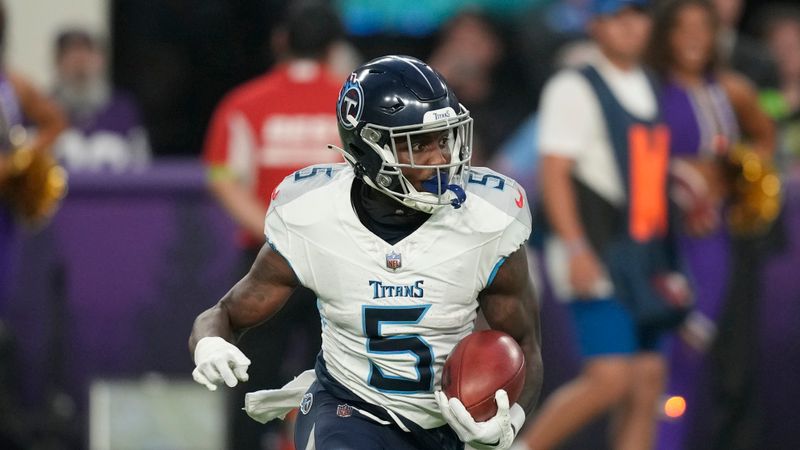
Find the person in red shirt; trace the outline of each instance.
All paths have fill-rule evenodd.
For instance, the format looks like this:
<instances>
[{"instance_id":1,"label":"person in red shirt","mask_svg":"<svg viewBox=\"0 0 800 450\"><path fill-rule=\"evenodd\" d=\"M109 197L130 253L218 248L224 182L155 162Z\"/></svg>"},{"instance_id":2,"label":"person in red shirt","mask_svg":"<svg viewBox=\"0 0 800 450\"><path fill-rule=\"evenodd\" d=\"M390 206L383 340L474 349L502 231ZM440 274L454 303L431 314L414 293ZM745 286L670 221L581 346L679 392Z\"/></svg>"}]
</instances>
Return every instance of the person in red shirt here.
<instances>
[{"instance_id":1,"label":"person in red shirt","mask_svg":"<svg viewBox=\"0 0 800 450\"><path fill-rule=\"evenodd\" d=\"M338 141L335 112L330 105L335 104L343 80L332 72L324 62L333 43L342 34L338 18L332 11L314 6L292 13L286 27L273 42L287 42L287 56L269 72L236 88L224 97L213 115L205 143L204 160L209 169L210 187L213 193L242 229L244 246L258 249L264 241L263 221L272 191L284 177L310 164L341 161L338 154L326 148L327 143Z\"/></svg>"},{"instance_id":2,"label":"person in red shirt","mask_svg":"<svg viewBox=\"0 0 800 450\"><path fill-rule=\"evenodd\" d=\"M337 14L327 6L311 3L289 11L286 22L273 36L272 43L281 58L278 64L267 73L235 88L221 100L213 115L206 137L203 159L208 170L210 191L239 226L239 241L243 251L236 279L248 271L264 241L264 218L274 189L288 174L312 164L341 161L339 154L327 148L327 144L339 141L335 105L344 79L325 64L336 41L343 37L343 28ZM316 352L320 347L320 327L313 292L299 288L278 315L281 326L261 327L250 330L240 342L245 354L263 370L250 371L250 381L230 399L241 399L247 390L279 386L290 380L293 375L313 366ZM241 410L240 400L231 400L237 403L231 405L230 448L260 448L260 443L279 439L280 429L262 425L249 419Z\"/></svg>"}]
</instances>

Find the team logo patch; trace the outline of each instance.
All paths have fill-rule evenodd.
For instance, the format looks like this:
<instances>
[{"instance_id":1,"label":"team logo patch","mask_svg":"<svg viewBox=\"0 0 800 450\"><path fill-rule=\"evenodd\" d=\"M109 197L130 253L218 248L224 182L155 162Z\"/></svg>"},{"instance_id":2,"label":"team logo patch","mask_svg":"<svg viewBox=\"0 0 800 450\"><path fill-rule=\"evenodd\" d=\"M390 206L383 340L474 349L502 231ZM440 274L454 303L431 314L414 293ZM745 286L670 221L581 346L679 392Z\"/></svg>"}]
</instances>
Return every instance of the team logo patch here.
<instances>
[{"instance_id":1,"label":"team logo patch","mask_svg":"<svg viewBox=\"0 0 800 450\"><path fill-rule=\"evenodd\" d=\"M311 393L306 393L303 398L300 405L300 410L302 414L306 415L310 411L313 401L313 394Z\"/></svg>"},{"instance_id":2,"label":"team logo patch","mask_svg":"<svg viewBox=\"0 0 800 450\"><path fill-rule=\"evenodd\" d=\"M400 269L402 265L401 254L394 251L390 253L386 254L386 265L388 269L395 270Z\"/></svg>"},{"instance_id":3,"label":"team logo patch","mask_svg":"<svg viewBox=\"0 0 800 450\"><path fill-rule=\"evenodd\" d=\"M352 116L356 121L360 121L361 115L363 111L364 99L363 90L357 78L355 73L352 73L345 83L340 92L337 107L337 116L341 126L348 130L354 128L354 125L348 120L348 116Z\"/></svg>"},{"instance_id":4,"label":"team logo patch","mask_svg":"<svg viewBox=\"0 0 800 450\"><path fill-rule=\"evenodd\" d=\"M351 416L353 412L353 408L349 405L345 404L341 405L337 405L337 411L336 413L338 417L346 418Z\"/></svg>"}]
</instances>

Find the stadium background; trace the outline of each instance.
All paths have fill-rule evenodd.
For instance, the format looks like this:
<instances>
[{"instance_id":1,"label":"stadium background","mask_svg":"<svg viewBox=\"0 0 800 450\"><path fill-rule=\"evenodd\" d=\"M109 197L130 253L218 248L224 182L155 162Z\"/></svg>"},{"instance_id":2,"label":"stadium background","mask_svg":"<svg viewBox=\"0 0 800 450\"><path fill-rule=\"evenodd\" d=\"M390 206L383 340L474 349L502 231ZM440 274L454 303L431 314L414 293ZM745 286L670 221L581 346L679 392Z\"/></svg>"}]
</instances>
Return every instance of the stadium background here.
<instances>
[{"instance_id":1,"label":"stadium background","mask_svg":"<svg viewBox=\"0 0 800 450\"><path fill-rule=\"evenodd\" d=\"M53 0L5 0L8 15L6 65L31 77L44 91L53 81L52 45L56 33L65 26L82 25L107 37L113 83L132 92L141 105L155 159L145 170L71 172L70 193L51 225L37 233L20 233L14 248L14 272L2 288L7 294L0 314L17 342L16 359L12 390L18 408L0 418L35 434L38 449L85 448L91 431L95 442L128 426L130 448L173 448L172 436L194 432L201 436L224 435L224 415L217 412L220 393L208 394L199 387L186 387L193 366L185 345L192 318L222 295L233 280L236 251L232 222L206 192L205 177L198 157L211 112L223 94L236 85L266 71L275 61L268 44L271 31L278 25L288 2L284 0L73 0L68 7ZM579 36L584 17L558 14L560 4L585 10L587 1L484 0L470 3L491 15L506 49L491 78L498 108L509 131L486 160L499 168L516 166L515 174L531 186L536 162L531 123L543 82L554 70L555 49ZM762 449L800 449L795 408L800 400L800 333L796 324L800 311L800 171L790 152L782 166L785 177L787 246L766 264L759 315L758 370ZM348 38L363 61L385 53L403 53L426 59L440 40L440 27L465 5L456 0L426 2L343 0L336 2L347 26ZM543 295L545 395L577 372L578 361L565 312L547 295ZM703 413L711 395L687 406L696 412L681 445L674 436L682 418L663 420L659 448L703 448L704 430L711 426ZM774 2L746 1L741 32L759 37L759 13ZM602 424L597 423L574 438L565 448L603 448ZM90 415L90 391L105 401L107 418ZM152 401L125 401L125 389L133 389L138 396L155 392ZM151 429L153 417L166 417L158 430ZM503 98L512 91L514 100Z\"/></svg>"}]
</instances>

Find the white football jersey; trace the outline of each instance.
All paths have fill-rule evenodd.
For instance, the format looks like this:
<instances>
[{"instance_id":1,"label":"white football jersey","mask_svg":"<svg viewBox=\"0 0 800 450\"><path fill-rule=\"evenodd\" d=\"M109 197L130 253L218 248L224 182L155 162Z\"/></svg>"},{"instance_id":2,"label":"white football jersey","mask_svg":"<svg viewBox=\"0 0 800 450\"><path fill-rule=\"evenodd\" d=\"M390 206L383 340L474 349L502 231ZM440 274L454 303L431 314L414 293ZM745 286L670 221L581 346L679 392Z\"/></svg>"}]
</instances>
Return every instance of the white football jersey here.
<instances>
[{"instance_id":1,"label":"white football jersey","mask_svg":"<svg viewBox=\"0 0 800 450\"><path fill-rule=\"evenodd\" d=\"M491 281L504 259L523 245L531 231L530 213L524 191L515 181L486 168L472 168L466 190L468 198L461 208L442 207L414 232L393 246L372 233L361 223L352 206L350 192L355 172L346 164L312 166L290 175L274 191L266 219L265 231L269 244L289 262L301 284L316 292L322 324L322 348L324 361L331 376L365 401L382 406L413 421L423 428L430 429L444 424L433 395L434 390L440 389L441 371L446 358L459 341L473 330L478 306L477 296Z\"/></svg>"}]
</instances>

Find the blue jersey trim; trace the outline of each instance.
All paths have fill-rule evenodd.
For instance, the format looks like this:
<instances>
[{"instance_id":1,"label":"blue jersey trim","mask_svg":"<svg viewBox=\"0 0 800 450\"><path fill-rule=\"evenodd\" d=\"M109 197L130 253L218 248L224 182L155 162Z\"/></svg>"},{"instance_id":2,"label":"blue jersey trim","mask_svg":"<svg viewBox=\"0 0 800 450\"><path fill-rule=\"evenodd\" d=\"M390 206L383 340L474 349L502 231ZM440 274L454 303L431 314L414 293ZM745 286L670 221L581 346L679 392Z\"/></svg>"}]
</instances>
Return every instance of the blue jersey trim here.
<instances>
[{"instance_id":1,"label":"blue jersey trim","mask_svg":"<svg viewBox=\"0 0 800 450\"><path fill-rule=\"evenodd\" d=\"M486 287L490 286L494 280L498 271L505 261L507 259L503 256L495 265L492 270L489 276Z\"/></svg>"}]
</instances>

